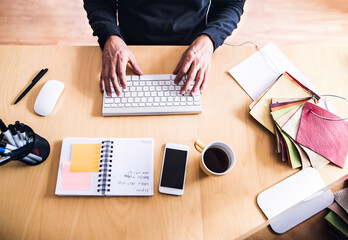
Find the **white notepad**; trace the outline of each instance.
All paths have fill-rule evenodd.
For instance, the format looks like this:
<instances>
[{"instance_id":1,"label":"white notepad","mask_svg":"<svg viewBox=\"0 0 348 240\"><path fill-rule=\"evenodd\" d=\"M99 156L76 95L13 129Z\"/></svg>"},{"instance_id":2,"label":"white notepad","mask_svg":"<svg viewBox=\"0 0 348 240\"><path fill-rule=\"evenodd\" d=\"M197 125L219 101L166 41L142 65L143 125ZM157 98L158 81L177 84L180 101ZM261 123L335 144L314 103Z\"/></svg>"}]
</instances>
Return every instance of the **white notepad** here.
<instances>
[{"instance_id":1,"label":"white notepad","mask_svg":"<svg viewBox=\"0 0 348 240\"><path fill-rule=\"evenodd\" d=\"M258 51L250 56L239 64L228 71L229 73L238 83L253 100L255 100L270 86L275 82L282 73L287 72L304 85L319 95L319 92L310 82L284 54L280 50L274 43L270 43L263 47L261 51Z\"/></svg>"},{"instance_id":2,"label":"white notepad","mask_svg":"<svg viewBox=\"0 0 348 240\"><path fill-rule=\"evenodd\" d=\"M148 196L152 196L154 187L153 174L153 139L145 138L110 138L106 139L102 138L63 138L59 167L55 194L65 196ZM98 162L99 164L99 172L65 172L64 175L62 169L70 166L73 146L75 144L101 144L101 150ZM76 189L70 189L75 187L74 179L77 181L86 181ZM67 176L79 176L74 178L66 177Z\"/></svg>"}]
</instances>

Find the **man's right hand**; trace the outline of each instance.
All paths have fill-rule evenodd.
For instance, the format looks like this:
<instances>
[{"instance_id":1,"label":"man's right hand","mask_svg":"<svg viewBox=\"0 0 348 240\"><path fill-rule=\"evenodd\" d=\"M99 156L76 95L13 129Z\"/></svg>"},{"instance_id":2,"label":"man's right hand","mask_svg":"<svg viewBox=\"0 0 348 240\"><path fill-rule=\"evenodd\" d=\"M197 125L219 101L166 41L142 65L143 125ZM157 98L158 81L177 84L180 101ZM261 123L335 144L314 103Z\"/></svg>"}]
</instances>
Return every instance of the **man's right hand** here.
<instances>
[{"instance_id":1,"label":"man's right hand","mask_svg":"<svg viewBox=\"0 0 348 240\"><path fill-rule=\"evenodd\" d=\"M112 35L105 43L102 55L102 68L100 78L100 90L103 92L105 89L107 95L111 97L111 82L113 86L116 94L120 97L121 91L121 86L124 90L126 87L126 71L127 63L129 62L133 69L135 73L141 75L143 73L138 64L134 56L125 43L120 37Z\"/></svg>"}]
</instances>

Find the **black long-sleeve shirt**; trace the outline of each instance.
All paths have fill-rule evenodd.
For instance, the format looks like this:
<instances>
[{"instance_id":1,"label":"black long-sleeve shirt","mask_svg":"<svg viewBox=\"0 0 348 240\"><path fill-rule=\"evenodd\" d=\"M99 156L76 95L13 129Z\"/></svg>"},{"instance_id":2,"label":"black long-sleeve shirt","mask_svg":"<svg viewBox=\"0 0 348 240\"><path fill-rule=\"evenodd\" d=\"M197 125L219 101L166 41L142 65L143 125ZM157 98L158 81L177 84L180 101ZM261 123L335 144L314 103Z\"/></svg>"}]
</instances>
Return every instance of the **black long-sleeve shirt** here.
<instances>
[{"instance_id":1,"label":"black long-sleeve shirt","mask_svg":"<svg viewBox=\"0 0 348 240\"><path fill-rule=\"evenodd\" d=\"M236 28L243 10L245 0L117 0L84 0L84 7L87 12L88 19L93 31L93 35L98 36L98 41L102 50L107 39L112 35L117 35L124 39L127 44L136 45L190 45L199 35L204 34L208 35L214 43L214 49L220 46L223 42L232 32ZM118 24L116 17L116 11L118 14Z\"/></svg>"}]
</instances>

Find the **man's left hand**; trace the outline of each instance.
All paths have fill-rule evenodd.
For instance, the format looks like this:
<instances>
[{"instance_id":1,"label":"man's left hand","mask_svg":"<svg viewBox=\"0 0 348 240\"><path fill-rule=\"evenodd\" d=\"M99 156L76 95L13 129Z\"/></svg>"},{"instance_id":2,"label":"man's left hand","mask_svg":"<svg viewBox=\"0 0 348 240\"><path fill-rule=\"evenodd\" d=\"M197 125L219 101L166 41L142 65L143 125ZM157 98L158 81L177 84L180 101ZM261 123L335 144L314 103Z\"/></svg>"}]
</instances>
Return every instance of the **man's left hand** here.
<instances>
[{"instance_id":1,"label":"man's left hand","mask_svg":"<svg viewBox=\"0 0 348 240\"><path fill-rule=\"evenodd\" d=\"M185 74L187 75L187 79L185 83L180 92L182 94L186 93L193 80L195 80L194 86L191 91L191 95L194 96L198 89L201 94L204 89L208 79L208 75L210 67L212 54L214 49L212 41L209 36L205 35L200 35L190 46L183 54L181 59L173 73L177 75L174 81L177 85L181 81Z\"/></svg>"}]
</instances>

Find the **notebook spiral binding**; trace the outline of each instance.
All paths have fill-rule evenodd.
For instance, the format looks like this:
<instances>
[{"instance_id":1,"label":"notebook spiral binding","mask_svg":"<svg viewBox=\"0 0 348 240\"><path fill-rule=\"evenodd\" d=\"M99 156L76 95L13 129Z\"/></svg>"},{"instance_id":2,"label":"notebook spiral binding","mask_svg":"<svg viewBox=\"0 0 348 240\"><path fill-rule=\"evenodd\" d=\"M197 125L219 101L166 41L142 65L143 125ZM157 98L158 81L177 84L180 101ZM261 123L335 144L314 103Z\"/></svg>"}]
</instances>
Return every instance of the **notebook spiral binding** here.
<instances>
[{"instance_id":1,"label":"notebook spiral binding","mask_svg":"<svg viewBox=\"0 0 348 240\"><path fill-rule=\"evenodd\" d=\"M100 162L98 180L98 185L97 192L101 192L102 195L105 195L106 192L110 192L111 171L112 163L113 150L114 146L114 142L109 140L104 140L106 141L102 141L101 148Z\"/></svg>"}]
</instances>

